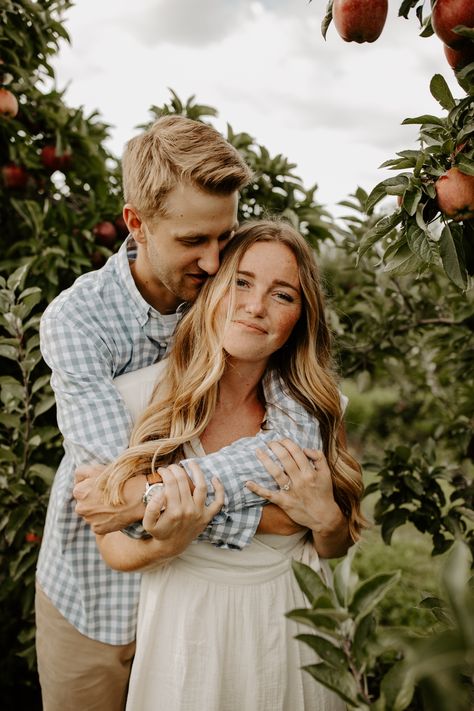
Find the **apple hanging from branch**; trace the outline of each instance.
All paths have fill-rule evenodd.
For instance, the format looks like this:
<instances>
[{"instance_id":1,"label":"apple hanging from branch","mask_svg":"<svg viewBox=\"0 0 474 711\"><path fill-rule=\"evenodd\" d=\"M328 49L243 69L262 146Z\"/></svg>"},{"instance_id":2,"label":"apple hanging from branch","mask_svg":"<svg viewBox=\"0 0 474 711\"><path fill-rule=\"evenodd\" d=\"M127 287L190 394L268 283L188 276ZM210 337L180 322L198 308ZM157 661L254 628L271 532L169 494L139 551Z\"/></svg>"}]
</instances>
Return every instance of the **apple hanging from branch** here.
<instances>
[{"instance_id":1,"label":"apple hanging from branch","mask_svg":"<svg viewBox=\"0 0 474 711\"><path fill-rule=\"evenodd\" d=\"M18 113L19 107L18 102L14 94L10 91L2 87L0 90L0 115L9 117L14 118Z\"/></svg>"},{"instance_id":2,"label":"apple hanging from branch","mask_svg":"<svg viewBox=\"0 0 474 711\"><path fill-rule=\"evenodd\" d=\"M92 231L95 236L95 241L99 244L112 249L114 246L118 236L116 226L110 221L101 221L94 226Z\"/></svg>"},{"instance_id":3,"label":"apple hanging from branch","mask_svg":"<svg viewBox=\"0 0 474 711\"><path fill-rule=\"evenodd\" d=\"M355 41L356 43L373 42L379 37L385 24L388 11L388 0L334 0L332 7L332 17L337 31L344 41L349 42Z\"/></svg>"},{"instance_id":4,"label":"apple hanging from branch","mask_svg":"<svg viewBox=\"0 0 474 711\"><path fill-rule=\"evenodd\" d=\"M3 184L8 190L23 190L27 185L29 174L23 166L13 163L5 165L1 168Z\"/></svg>"},{"instance_id":5,"label":"apple hanging from branch","mask_svg":"<svg viewBox=\"0 0 474 711\"><path fill-rule=\"evenodd\" d=\"M434 32L445 44L454 49L459 49L466 45L466 39L453 31L454 27L461 25L472 28L474 27L474 0L436 0L431 16L431 22Z\"/></svg>"},{"instance_id":6,"label":"apple hanging from branch","mask_svg":"<svg viewBox=\"0 0 474 711\"><path fill-rule=\"evenodd\" d=\"M65 151L61 154L57 153L55 145L45 145L41 151L41 161L45 167L53 172L57 170L64 171L68 169L71 165L72 156L70 152Z\"/></svg>"},{"instance_id":7,"label":"apple hanging from branch","mask_svg":"<svg viewBox=\"0 0 474 711\"><path fill-rule=\"evenodd\" d=\"M474 176L462 173L458 168L454 167L439 177L435 184L436 193L439 210L447 217L452 219L457 222L474 218Z\"/></svg>"}]
</instances>

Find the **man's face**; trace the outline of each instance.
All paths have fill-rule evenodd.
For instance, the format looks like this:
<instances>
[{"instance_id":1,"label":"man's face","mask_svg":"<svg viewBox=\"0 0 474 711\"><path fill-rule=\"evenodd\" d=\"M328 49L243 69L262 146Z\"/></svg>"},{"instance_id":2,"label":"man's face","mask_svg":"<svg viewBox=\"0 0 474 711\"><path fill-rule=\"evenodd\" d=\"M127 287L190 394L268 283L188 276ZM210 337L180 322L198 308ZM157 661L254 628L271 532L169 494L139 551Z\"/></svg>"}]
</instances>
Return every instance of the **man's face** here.
<instances>
[{"instance_id":1,"label":"man's face","mask_svg":"<svg viewBox=\"0 0 474 711\"><path fill-rule=\"evenodd\" d=\"M189 184L180 184L169 193L165 201L165 216L143 222L138 236L139 252L134 273L137 285L149 302L163 313L174 311L182 301L194 301L207 278L215 274L219 267L220 252L231 237L237 225L238 192L227 195L217 195L205 192Z\"/></svg>"}]
</instances>

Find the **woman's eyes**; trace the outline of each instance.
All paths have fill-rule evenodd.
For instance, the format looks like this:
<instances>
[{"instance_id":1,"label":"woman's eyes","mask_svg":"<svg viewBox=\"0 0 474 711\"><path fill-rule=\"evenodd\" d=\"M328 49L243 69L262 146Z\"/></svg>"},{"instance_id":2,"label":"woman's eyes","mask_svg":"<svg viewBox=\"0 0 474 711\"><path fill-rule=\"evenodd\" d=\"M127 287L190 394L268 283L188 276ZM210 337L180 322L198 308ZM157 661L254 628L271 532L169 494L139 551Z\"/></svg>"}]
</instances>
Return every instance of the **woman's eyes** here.
<instances>
[{"instance_id":1,"label":"woman's eyes","mask_svg":"<svg viewBox=\"0 0 474 711\"><path fill-rule=\"evenodd\" d=\"M294 301L293 297L289 294L285 292L277 292L275 295L280 299L281 299L290 303L291 303Z\"/></svg>"},{"instance_id":2,"label":"woman's eyes","mask_svg":"<svg viewBox=\"0 0 474 711\"><path fill-rule=\"evenodd\" d=\"M277 291L272 293L272 295L279 300L289 303L293 303L294 299L289 293ZM251 287L250 282L240 277L236 279L236 287L243 288L247 289Z\"/></svg>"},{"instance_id":3,"label":"woman's eyes","mask_svg":"<svg viewBox=\"0 0 474 711\"><path fill-rule=\"evenodd\" d=\"M237 278L236 281L236 285L239 287L245 287L250 286L249 282L244 279L240 278Z\"/></svg>"}]
</instances>

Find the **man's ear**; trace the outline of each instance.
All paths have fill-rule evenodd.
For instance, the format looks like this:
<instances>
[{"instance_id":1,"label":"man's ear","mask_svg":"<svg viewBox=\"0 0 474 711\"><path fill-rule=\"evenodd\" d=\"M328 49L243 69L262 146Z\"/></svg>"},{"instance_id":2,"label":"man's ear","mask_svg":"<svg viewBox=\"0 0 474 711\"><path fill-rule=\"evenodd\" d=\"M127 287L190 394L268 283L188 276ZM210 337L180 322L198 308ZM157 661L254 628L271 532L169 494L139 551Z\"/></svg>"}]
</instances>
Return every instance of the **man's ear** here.
<instances>
[{"instance_id":1,"label":"man's ear","mask_svg":"<svg viewBox=\"0 0 474 711\"><path fill-rule=\"evenodd\" d=\"M142 244L146 243L146 238L143 221L136 209L130 204L128 203L123 206L123 217L131 235L137 243Z\"/></svg>"}]
</instances>

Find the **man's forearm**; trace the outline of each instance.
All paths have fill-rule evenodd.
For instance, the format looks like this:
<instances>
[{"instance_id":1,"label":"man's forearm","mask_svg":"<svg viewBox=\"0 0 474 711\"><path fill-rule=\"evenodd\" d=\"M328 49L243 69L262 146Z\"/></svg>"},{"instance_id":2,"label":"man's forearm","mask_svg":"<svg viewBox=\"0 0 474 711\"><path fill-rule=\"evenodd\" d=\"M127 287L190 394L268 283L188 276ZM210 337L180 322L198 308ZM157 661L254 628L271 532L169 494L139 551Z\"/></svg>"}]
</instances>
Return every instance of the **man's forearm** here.
<instances>
[{"instance_id":1,"label":"man's forearm","mask_svg":"<svg viewBox=\"0 0 474 711\"><path fill-rule=\"evenodd\" d=\"M273 504L268 504L262 508L262 514L259 525L257 529L257 533L264 534L276 534L286 536L291 535L300 531L304 530L304 528L295 522L279 507Z\"/></svg>"}]
</instances>

